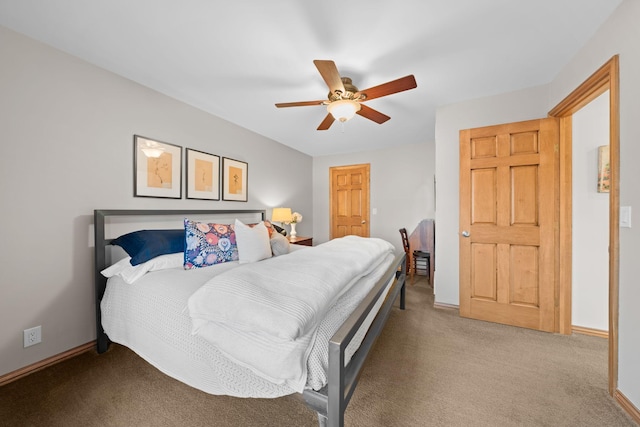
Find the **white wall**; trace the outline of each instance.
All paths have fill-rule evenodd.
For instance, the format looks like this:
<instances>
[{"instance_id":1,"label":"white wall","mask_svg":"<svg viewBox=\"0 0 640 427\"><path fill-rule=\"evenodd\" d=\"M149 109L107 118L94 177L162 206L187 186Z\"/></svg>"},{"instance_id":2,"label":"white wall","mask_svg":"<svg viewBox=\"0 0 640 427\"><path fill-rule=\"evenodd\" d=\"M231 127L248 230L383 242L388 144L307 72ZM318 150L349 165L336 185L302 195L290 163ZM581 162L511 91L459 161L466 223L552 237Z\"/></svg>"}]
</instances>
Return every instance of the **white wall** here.
<instances>
[{"instance_id":1,"label":"white wall","mask_svg":"<svg viewBox=\"0 0 640 427\"><path fill-rule=\"evenodd\" d=\"M435 284L435 303L459 306L459 282L458 278L459 260L459 130L546 117L548 100L544 86L451 105L438 108L436 115L436 147L435 151L437 188L436 193L436 222L437 226L436 243L438 254L435 267L438 272Z\"/></svg>"},{"instance_id":2,"label":"white wall","mask_svg":"<svg viewBox=\"0 0 640 427\"><path fill-rule=\"evenodd\" d=\"M637 306L640 299L640 287L637 282L640 275L640 264L637 259L640 249L640 220L636 213L640 210L640 169L637 164L640 157L640 129L637 122L640 117L640 50L637 45L640 38L640 0L625 0L585 46L562 70L550 85L550 106L555 105L597 69L614 55L619 54L620 68L620 205L633 207L632 224L633 228L620 228L619 296L619 329L618 388L636 407L640 409L640 366L638 362L640 351L640 311Z\"/></svg>"},{"instance_id":3,"label":"white wall","mask_svg":"<svg viewBox=\"0 0 640 427\"><path fill-rule=\"evenodd\" d=\"M434 218L434 143L419 144L412 144L389 149L313 158L313 170L314 218L314 244L328 241L330 236L329 223L329 167L368 163L370 164L370 209L377 209L377 214L371 214L370 236L383 238L394 244L398 250L403 250L399 229L405 227L410 233L422 219Z\"/></svg>"},{"instance_id":4,"label":"white wall","mask_svg":"<svg viewBox=\"0 0 640 427\"><path fill-rule=\"evenodd\" d=\"M572 120L572 206L573 210L572 225L572 325L604 331L608 331L609 251L609 193L597 193L598 147L609 143L609 93L608 91L574 114Z\"/></svg>"},{"instance_id":5,"label":"white wall","mask_svg":"<svg viewBox=\"0 0 640 427\"><path fill-rule=\"evenodd\" d=\"M179 102L61 52L0 27L0 201L0 234L3 243L0 248L0 376L91 341L95 336L92 242L93 210L97 208L228 209L261 208L288 205L306 215L299 227L300 235L310 235L313 231L311 157ZM133 134L139 134L182 146L248 162L248 203L235 202L133 198ZM42 324L43 343L23 349L22 330Z\"/></svg>"}]
</instances>

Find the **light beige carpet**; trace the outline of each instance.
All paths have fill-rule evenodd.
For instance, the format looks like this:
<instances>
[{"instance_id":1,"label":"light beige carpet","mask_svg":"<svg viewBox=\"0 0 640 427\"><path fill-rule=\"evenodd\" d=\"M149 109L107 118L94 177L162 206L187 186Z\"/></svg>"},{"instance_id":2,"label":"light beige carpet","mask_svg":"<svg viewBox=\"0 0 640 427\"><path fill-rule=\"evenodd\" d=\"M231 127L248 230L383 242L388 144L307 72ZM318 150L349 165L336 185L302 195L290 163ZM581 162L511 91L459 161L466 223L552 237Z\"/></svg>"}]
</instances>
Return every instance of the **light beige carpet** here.
<instances>
[{"instance_id":1,"label":"light beige carpet","mask_svg":"<svg viewBox=\"0 0 640 427\"><path fill-rule=\"evenodd\" d=\"M607 340L579 335L561 336L460 318L455 310L434 309L432 291L423 277L407 290L407 310L394 309L385 330L368 361L346 415L346 426L635 426L633 422L607 393ZM210 395L191 388L161 373L129 350L113 344L108 352L100 356L89 352L0 388L0 426L317 426L317 418L296 396L277 399L244 399Z\"/></svg>"}]
</instances>

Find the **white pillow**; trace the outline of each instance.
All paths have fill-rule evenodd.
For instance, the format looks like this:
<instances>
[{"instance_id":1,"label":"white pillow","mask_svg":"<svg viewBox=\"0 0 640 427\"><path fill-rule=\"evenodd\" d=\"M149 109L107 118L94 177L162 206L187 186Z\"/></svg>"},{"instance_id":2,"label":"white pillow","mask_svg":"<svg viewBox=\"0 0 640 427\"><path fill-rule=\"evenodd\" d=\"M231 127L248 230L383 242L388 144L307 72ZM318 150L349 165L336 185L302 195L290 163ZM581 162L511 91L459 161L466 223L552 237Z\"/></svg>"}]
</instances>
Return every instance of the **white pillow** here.
<instances>
[{"instance_id":1,"label":"white pillow","mask_svg":"<svg viewBox=\"0 0 640 427\"><path fill-rule=\"evenodd\" d=\"M121 260L107 268L101 271L102 275L108 278L114 276L119 275L126 283L131 284L150 271L182 267L184 262L184 252L176 253L158 256L144 263L133 266L130 264L131 257L127 257Z\"/></svg>"},{"instance_id":2,"label":"white pillow","mask_svg":"<svg viewBox=\"0 0 640 427\"><path fill-rule=\"evenodd\" d=\"M290 253L290 244L287 238L280 233L274 232L270 240L271 249L273 254L273 256L277 256Z\"/></svg>"},{"instance_id":3,"label":"white pillow","mask_svg":"<svg viewBox=\"0 0 640 427\"><path fill-rule=\"evenodd\" d=\"M239 261L240 264L254 262L272 257L271 246L269 240L269 233L263 221L252 227L244 224L236 218L235 223L235 230Z\"/></svg>"}]
</instances>

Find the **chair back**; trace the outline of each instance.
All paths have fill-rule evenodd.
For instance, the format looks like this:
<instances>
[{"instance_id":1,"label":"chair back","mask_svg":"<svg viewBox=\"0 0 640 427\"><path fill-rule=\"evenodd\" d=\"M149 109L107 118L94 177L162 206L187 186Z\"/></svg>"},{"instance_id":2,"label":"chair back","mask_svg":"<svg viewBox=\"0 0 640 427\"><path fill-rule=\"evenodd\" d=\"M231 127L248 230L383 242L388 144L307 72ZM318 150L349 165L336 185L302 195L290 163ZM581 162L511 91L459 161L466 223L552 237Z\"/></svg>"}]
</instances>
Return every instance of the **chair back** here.
<instances>
[{"instance_id":1,"label":"chair back","mask_svg":"<svg viewBox=\"0 0 640 427\"><path fill-rule=\"evenodd\" d=\"M400 228L399 231L401 235L403 247L406 254L409 255L410 253L410 248L408 236L406 228Z\"/></svg>"},{"instance_id":2,"label":"chair back","mask_svg":"<svg viewBox=\"0 0 640 427\"><path fill-rule=\"evenodd\" d=\"M413 253L411 253L409 240L406 228L399 229L401 237L403 246L406 256L406 271L410 278L410 284L413 284L413 274L415 270Z\"/></svg>"}]
</instances>

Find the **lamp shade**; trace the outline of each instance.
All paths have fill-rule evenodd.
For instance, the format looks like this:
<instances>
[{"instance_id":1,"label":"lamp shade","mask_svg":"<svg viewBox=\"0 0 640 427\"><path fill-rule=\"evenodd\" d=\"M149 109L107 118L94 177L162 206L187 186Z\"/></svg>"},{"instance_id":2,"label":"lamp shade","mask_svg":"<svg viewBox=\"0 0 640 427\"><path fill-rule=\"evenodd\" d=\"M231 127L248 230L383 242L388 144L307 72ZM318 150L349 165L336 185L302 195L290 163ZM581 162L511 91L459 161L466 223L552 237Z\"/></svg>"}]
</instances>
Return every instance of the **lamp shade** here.
<instances>
[{"instance_id":1,"label":"lamp shade","mask_svg":"<svg viewBox=\"0 0 640 427\"><path fill-rule=\"evenodd\" d=\"M360 104L358 102L348 99L341 99L343 100L332 101L327 107L328 112L337 120L344 122L352 118L361 108Z\"/></svg>"},{"instance_id":2,"label":"lamp shade","mask_svg":"<svg viewBox=\"0 0 640 427\"><path fill-rule=\"evenodd\" d=\"M292 212L290 208L273 208L272 214L271 221L276 222L284 223L285 222L287 223L291 221L292 217Z\"/></svg>"}]
</instances>

